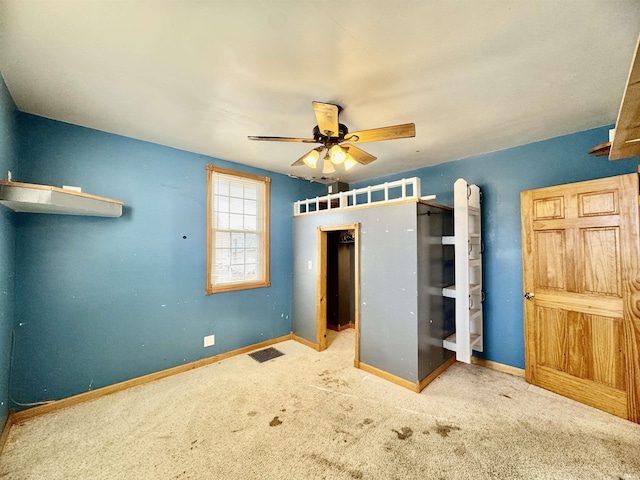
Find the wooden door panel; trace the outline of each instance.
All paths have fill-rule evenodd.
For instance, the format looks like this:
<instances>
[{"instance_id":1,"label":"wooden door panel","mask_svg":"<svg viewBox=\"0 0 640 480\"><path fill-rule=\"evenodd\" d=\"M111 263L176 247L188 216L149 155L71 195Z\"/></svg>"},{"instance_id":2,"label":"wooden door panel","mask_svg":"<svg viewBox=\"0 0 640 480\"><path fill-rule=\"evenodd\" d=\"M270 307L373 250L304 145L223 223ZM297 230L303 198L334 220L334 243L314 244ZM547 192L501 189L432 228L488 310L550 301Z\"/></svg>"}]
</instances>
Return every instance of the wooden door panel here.
<instances>
[{"instance_id":1,"label":"wooden door panel","mask_svg":"<svg viewBox=\"0 0 640 480\"><path fill-rule=\"evenodd\" d=\"M619 214L618 201L618 190L610 190L608 191L593 192L587 193L582 193L578 195L579 216L582 217Z\"/></svg>"},{"instance_id":2,"label":"wooden door panel","mask_svg":"<svg viewBox=\"0 0 640 480\"><path fill-rule=\"evenodd\" d=\"M594 316L584 316L589 323L589 336L586 342L586 352L588 352L588 378L596 382L624 391L625 387L625 373L626 367L622 351L623 331L621 318L609 318Z\"/></svg>"},{"instance_id":3,"label":"wooden door panel","mask_svg":"<svg viewBox=\"0 0 640 480\"><path fill-rule=\"evenodd\" d=\"M538 365L554 369L581 378L624 391L624 375L625 369L624 358L621 354L622 342L622 319L590 315L556 308L536 307L536 328L541 338L548 340L537 344Z\"/></svg>"},{"instance_id":4,"label":"wooden door panel","mask_svg":"<svg viewBox=\"0 0 640 480\"><path fill-rule=\"evenodd\" d=\"M603 385L599 389L594 389L591 381L579 378L560 371L555 370L545 366L539 366L536 378L536 385L559 394L623 418L628 418L628 396L626 392Z\"/></svg>"},{"instance_id":5,"label":"wooden door panel","mask_svg":"<svg viewBox=\"0 0 640 480\"><path fill-rule=\"evenodd\" d=\"M543 338L547 338L551 340L547 342L539 342L537 346L538 352L538 364L561 371L566 371L566 355L567 347L566 343L567 337L566 333L567 319L566 311L554 308L537 307L536 312L537 328Z\"/></svg>"},{"instance_id":6,"label":"wooden door panel","mask_svg":"<svg viewBox=\"0 0 640 480\"><path fill-rule=\"evenodd\" d=\"M579 230L581 241L583 259L582 284L582 293L588 293L622 297L620 261L620 249L619 226L610 228L591 228Z\"/></svg>"},{"instance_id":7,"label":"wooden door panel","mask_svg":"<svg viewBox=\"0 0 640 480\"><path fill-rule=\"evenodd\" d=\"M551 219L564 218L564 197L560 196L555 196L557 197L541 198L534 201L534 220L546 220Z\"/></svg>"},{"instance_id":8,"label":"wooden door panel","mask_svg":"<svg viewBox=\"0 0 640 480\"><path fill-rule=\"evenodd\" d=\"M563 290L566 288L565 281L565 255L566 243L564 231L558 230L548 230L535 232L536 238L536 243L539 249L535 271L536 287Z\"/></svg>"},{"instance_id":9,"label":"wooden door panel","mask_svg":"<svg viewBox=\"0 0 640 480\"><path fill-rule=\"evenodd\" d=\"M521 196L524 290L535 294L525 304L525 371L527 381L630 420L640 423L640 266L640 248L638 226L638 175L632 174L523 192Z\"/></svg>"}]
</instances>

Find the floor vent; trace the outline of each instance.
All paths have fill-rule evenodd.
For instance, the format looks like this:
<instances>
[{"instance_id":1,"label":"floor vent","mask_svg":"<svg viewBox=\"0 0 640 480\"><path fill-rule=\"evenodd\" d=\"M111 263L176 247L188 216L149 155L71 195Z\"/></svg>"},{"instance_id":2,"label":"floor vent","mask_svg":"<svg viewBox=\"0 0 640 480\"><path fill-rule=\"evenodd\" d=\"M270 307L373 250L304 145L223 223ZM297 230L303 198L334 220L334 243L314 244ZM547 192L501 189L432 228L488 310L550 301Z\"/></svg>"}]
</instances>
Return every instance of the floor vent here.
<instances>
[{"instance_id":1,"label":"floor vent","mask_svg":"<svg viewBox=\"0 0 640 480\"><path fill-rule=\"evenodd\" d=\"M265 349L249 354L249 356L260 363L276 358L285 354L272 347L270 347Z\"/></svg>"}]
</instances>

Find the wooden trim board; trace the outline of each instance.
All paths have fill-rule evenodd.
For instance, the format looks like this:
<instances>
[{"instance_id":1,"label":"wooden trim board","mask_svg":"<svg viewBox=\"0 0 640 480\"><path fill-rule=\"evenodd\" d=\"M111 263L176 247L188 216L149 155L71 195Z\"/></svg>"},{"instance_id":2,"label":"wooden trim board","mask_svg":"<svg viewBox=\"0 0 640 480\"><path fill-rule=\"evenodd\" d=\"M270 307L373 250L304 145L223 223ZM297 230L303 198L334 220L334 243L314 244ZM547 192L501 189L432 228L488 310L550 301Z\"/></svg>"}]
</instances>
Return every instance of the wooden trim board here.
<instances>
[{"instance_id":1,"label":"wooden trim board","mask_svg":"<svg viewBox=\"0 0 640 480\"><path fill-rule=\"evenodd\" d=\"M79 394L26 410L15 412L12 416L12 423L16 424L38 416L56 411L88 401L103 397L133 387L148 383L224 360L231 357L243 354L281 342L292 339L292 333L283 336L261 342L217 355L142 376Z\"/></svg>"},{"instance_id":2,"label":"wooden trim board","mask_svg":"<svg viewBox=\"0 0 640 480\"><path fill-rule=\"evenodd\" d=\"M453 356L422 380L417 383L418 392L420 392L429 384L452 365L457 362L454 354Z\"/></svg>"},{"instance_id":3,"label":"wooden trim board","mask_svg":"<svg viewBox=\"0 0 640 480\"><path fill-rule=\"evenodd\" d=\"M2 432L0 436L0 455L1 455L4 447L8 439L9 433L11 428L14 423L16 423L14 417L15 413L12 411L10 411L7 418L5 425Z\"/></svg>"},{"instance_id":4,"label":"wooden trim board","mask_svg":"<svg viewBox=\"0 0 640 480\"><path fill-rule=\"evenodd\" d=\"M419 394L419 382L412 382L379 369L375 367L369 365L362 362L359 362L358 368L366 372L374 375L388 381L413 391Z\"/></svg>"},{"instance_id":5,"label":"wooden trim board","mask_svg":"<svg viewBox=\"0 0 640 480\"><path fill-rule=\"evenodd\" d=\"M476 365L481 366L495 370L500 372L509 374L524 378L525 376L525 370L520 368L484 359L478 357L472 356L471 359L471 363Z\"/></svg>"},{"instance_id":6,"label":"wooden trim board","mask_svg":"<svg viewBox=\"0 0 640 480\"><path fill-rule=\"evenodd\" d=\"M361 362L356 365L354 364L355 367L410 390L416 393L420 393L425 387L452 365L456 362L455 356L448 360L421 381L412 382Z\"/></svg>"},{"instance_id":7,"label":"wooden trim board","mask_svg":"<svg viewBox=\"0 0 640 480\"><path fill-rule=\"evenodd\" d=\"M320 351L318 345L318 344L312 342L304 338L291 333L292 340L296 341L304 345L317 351Z\"/></svg>"}]
</instances>

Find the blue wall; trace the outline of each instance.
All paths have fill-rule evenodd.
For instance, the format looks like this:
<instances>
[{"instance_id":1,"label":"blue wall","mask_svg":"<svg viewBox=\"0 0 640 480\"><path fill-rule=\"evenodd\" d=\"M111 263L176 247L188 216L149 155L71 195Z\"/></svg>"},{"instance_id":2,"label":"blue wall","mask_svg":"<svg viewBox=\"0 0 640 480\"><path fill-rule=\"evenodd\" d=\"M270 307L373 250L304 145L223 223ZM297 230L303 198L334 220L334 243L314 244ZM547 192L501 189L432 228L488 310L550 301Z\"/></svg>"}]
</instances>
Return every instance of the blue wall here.
<instances>
[{"instance_id":1,"label":"blue wall","mask_svg":"<svg viewBox=\"0 0 640 480\"><path fill-rule=\"evenodd\" d=\"M203 156L16 112L4 85L0 87L0 173L10 168L16 180L53 185L79 185L86 192L124 200L124 216L116 219L12 213L0 206L0 420L6 419L7 409L12 320L15 331L15 348L10 391L17 404L61 398L287 334L291 328L292 255L292 204L295 200L323 194L325 187ZM483 188L483 216L485 250L485 302L486 358L517 367L524 367L519 192L527 189L635 172L639 159L610 162L605 158L589 156L587 150L609 136L606 127L353 185L357 187L403 177L420 176L423 194L436 193L440 203L452 205L453 182L461 176ZM271 287L204 296L206 240L206 168L207 162L272 177ZM216 334L216 346L204 349L202 345L204 335Z\"/></svg>"},{"instance_id":2,"label":"blue wall","mask_svg":"<svg viewBox=\"0 0 640 480\"><path fill-rule=\"evenodd\" d=\"M9 403L9 389L11 358L11 334L14 320L15 230L12 211L0 205L0 432L4 426L8 415ZM7 170L11 170L13 174L17 174L15 138L15 126L17 111L2 78L0 77L0 178L7 179Z\"/></svg>"},{"instance_id":3,"label":"blue wall","mask_svg":"<svg viewBox=\"0 0 640 480\"><path fill-rule=\"evenodd\" d=\"M423 195L436 194L438 203L453 206L453 184L457 178L463 177L470 183L479 185L483 193L482 216L485 251L484 255L485 325L485 350L482 356L490 360L522 368L524 367L524 343L522 301L522 279L520 213L520 191L555 185L636 172L639 158L614 161L587 154L588 150L608 139L608 126L466 159L355 184L351 189L417 175L421 179Z\"/></svg>"},{"instance_id":4,"label":"blue wall","mask_svg":"<svg viewBox=\"0 0 640 480\"><path fill-rule=\"evenodd\" d=\"M24 403L61 398L284 335L291 331L292 260L291 255L293 201L322 193L325 187L212 158L20 113L18 117L21 180L34 183L81 186L84 192L122 200L125 205L122 218L105 218L31 214L16 214L16 347L11 389L15 402ZM271 287L205 296L206 254L206 163L271 176ZM204 349L203 336L215 333L216 345Z\"/></svg>"}]
</instances>

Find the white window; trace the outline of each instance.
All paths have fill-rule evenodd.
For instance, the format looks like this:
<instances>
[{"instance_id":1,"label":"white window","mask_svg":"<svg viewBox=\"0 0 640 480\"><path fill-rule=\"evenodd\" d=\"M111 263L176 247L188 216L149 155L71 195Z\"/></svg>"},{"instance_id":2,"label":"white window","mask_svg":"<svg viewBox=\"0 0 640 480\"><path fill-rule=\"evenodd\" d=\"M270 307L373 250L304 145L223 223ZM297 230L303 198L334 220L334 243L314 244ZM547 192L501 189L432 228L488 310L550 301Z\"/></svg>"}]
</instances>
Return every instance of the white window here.
<instances>
[{"instance_id":1,"label":"white window","mask_svg":"<svg viewBox=\"0 0 640 480\"><path fill-rule=\"evenodd\" d=\"M207 294L236 290L269 286L269 220L270 178L243 173L207 165L208 181L208 205Z\"/></svg>"}]
</instances>

